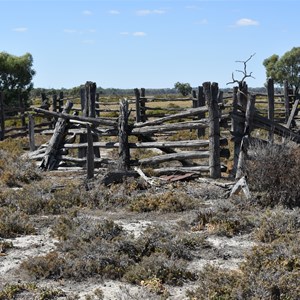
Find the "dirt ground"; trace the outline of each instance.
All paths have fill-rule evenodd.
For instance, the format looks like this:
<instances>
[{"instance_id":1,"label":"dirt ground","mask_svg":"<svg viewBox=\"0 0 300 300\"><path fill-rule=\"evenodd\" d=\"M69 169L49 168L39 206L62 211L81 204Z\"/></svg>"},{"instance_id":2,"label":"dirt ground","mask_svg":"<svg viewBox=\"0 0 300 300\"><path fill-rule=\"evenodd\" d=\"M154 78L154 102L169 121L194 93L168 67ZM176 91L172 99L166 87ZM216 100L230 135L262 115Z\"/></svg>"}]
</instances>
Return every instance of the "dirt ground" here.
<instances>
[{"instance_id":1,"label":"dirt ground","mask_svg":"<svg viewBox=\"0 0 300 300\"><path fill-rule=\"evenodd\" d=\"M11 242L13 247L0 255L0 290L6 285L34 282L40 287L56 288L64 291L66 296L56 298L59 299L98 299L94 292L98 289L102 290L104 299L139 299L147 294L150 299L162 299L162 295L148 294L147 287L130 284L115 280L104 280L99 277L77 282L70 280L35 280L28 276L20 267L21 263L37 256L41 256L55 250L58 241L50 235L50 228L56 216L39 215L35 216L36 234L32 235L19 236L11 239L1 239L1 241ZM120 207L109 211L97 209L80 208L79 217L86 217L98 220L112 220L135 238L141 236L147 228L158 226L189 235L193 231L190 225L197 213L197 208L180 212L132 212ZM193 251L193 259L188 262L188 270L197 272L203 268L207 263L224 268L237 269L239 264L244 258L245 253L254 245L248 234L229 237L210 234L205 239L212 246L206 250L201 249ZM233 182L226 179L220 181L221 187L215 182L193 180L177 183L165 183L156 189L170 191L178 189L187 194L202 195L200 207L211 208L223 201L220 195L227 197ZM186 291L195 287L197 283L187 281L181 286L177 287L165 285L169 292L169 299L187 299ZM24 293L18 295L18 299L31 299L32 295ZM74 177L70 177L58 174L64 178L65 183L69 180L74 181ZM47 180L56 181L57 177L48 175ZM204 235L207 229L199 231L199 235ZM214 195L219 195L215 200Z\"/></svg>"}]
</instances>

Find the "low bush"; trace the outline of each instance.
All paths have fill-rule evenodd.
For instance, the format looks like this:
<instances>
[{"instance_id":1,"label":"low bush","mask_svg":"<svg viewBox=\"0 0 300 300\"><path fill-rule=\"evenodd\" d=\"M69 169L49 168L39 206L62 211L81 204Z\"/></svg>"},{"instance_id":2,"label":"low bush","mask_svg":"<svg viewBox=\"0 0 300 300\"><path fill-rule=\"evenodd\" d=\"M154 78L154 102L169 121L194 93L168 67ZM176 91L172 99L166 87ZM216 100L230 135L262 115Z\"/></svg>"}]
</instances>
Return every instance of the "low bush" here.
<instances>
[{"instance_id":1,"label":"low bush","mask_svg":"<svg viewBox=\"0 0 300 300\"><path fill-rule=\"evenodd\" d=\"M273 207L279 204L290 208L300 206L300 187L299 183L300 177L300 148L297 148L286 145L265 145L258 143L253 143L250 145L249 152L252 158L246 161L244 170L251 190L258 193L257 201L260 205Z\"/></svg>"},{"instance_id":2,"label":"low bush","mask_svg":"<svg viewBox=\"0 0 300 300\"><path fill-rule=\"evenodd\" d=\"M176 191L166 191L168 192L154 194L146 193L136 197L132 200L129 206L131 211L140 212L148 212L152 211L169 212L179 212L195 208L196 204L195 200L191 197L184 193Z\"/></svg>"},{"instance_id":3,"label":"low bush","mask_svg":"<svg viewBox=\"0 0 300 300\"><path fill-rule=\"evenodd\" d=\"M20 235L33 234L35 233L35 229L29 219L28 215L24 213L17 210L13 210L6 207L0 207L0 237L3 238L12 238L16 237Z\"/></svg>"}]
</instances>

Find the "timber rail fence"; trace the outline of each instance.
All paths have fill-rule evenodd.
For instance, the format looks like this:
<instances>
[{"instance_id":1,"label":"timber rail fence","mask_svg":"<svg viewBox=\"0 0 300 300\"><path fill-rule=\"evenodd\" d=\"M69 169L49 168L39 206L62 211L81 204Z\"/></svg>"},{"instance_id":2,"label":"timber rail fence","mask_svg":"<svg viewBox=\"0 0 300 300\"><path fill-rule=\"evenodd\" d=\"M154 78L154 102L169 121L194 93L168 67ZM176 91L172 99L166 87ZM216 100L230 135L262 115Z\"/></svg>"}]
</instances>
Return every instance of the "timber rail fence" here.
<instances>
[{"instance_id":1,"label":"timber rail fence","mask_svg":"<svg viewBox=\"0 0 300 300\"><path fill-rule=\"evenodd\" d=\"M228 144L233 142L231 157L233 161L232 175L241 176L241 167L249 138L254 139L251 135L255 129L267 131L265 142L272 143L279 137L288 138L300 144L300 135L294 130L297 119L299 99L288 91L288 83L284 83L284 93L275 95L273 79L268 79L267 94L253 94L242 92L235 86L231 95L224 95L219 89L217 83L206 82L193 91L192 97L176 98L147 97L145 89L134 89L134 97L114 102L104 101L96 92L96 83L88 82L80 88L80 105L64 98L63 94L52 96L52 105L49 104L46 96L42 94L42 104L26 114L29 125L25 131L29 137L31 151L28 155L30 159L40 160L40 168L47 170L86 170L87 178L93 178L96 170L103 171L114 170L113 182L117 177L136 175L134 168L151 169L151 173L157 176L172 174L205 174L218 179L225 170L230 154ZM34 125L34 118L42 116L48 123L41 133L52 135L48 142L35 150L34 136L40 129ZM1 107L1 124L5 122L3 103ZM3 126L0 130L7 136Z\"/></svg>"}]
</instances>

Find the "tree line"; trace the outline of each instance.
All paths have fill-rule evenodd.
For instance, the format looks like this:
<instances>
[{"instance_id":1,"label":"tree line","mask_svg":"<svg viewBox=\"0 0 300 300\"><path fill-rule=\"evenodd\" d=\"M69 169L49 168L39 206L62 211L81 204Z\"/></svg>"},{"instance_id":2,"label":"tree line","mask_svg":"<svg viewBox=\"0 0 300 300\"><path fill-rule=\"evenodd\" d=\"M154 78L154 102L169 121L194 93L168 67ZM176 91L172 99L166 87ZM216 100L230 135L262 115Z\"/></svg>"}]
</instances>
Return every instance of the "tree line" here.
<instances>
[{"instance_id":1,"label":"tree line","mask_svg":"<svg viewBox=\"0 0 300 300\"><path fill-rule=\"evenodd\" d=\"M34 88L32 80L36 72L33 68L33 58L31 54L27 53L21 56L17 56L4 52L0 52L0 91L5 92L5 105L10 106L17 106L19 102L19 97L22 97L24 105L29 105L29 97L34 98L39 97L42 93L46 93L47 95L56 94L63 91L66 96L77 97L80 92L80 85L67 90L63 88L58 90L54 89ZM266 77L272 77L274 81L280 88L283 84L286 79L297 96L300 88L300 47L294 47L281 56L274 54L264 60L263 63L266 69ZM174 88L154 89L147 89L147 94L158 95L174 94L179 93L185 96L189 96L194 88L188 83L176 82ZM98 86L97 91L101 96L114 96L118 97L135 95L133 89L103 88ZM251 90L258 92L265 92L264 87L259 87ZM231 89L223 89L225 92Z\"/></svg>"}]
</instances>

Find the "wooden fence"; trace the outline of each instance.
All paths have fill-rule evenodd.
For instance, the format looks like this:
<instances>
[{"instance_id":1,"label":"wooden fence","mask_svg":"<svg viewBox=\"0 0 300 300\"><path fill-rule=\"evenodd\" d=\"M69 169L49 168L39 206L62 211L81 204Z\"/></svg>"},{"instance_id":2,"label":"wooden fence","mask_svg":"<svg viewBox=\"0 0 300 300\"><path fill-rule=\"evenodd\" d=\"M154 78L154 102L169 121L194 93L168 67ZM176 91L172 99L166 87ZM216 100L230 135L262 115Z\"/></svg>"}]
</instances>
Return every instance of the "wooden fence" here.
<instances>
[{"instance_id":1,"label":"wooden fence","mask_svg":"<svg viewBox=\"0 0 300 300\"><path fill-rule=\"evenodd\" d=\"M246 144L251 132L257 128L267 131L267 142L274 142L274 136L287 137L296 142L300 143L300 136L292 128L297 117L299 99L289 92L287 83L285 83L283 94L274 94L274 84L271 78L268 82L266 94L250 94L246 91L240 92L236 86L230 95L225 95L219 89L217 83L206 82L193 91L192 97L172 98L147 97L145 89L135 89L133 98L123 99L118 102L107 102L96 93L96 83L88 82L82 86L80 92L80 105L64 98L63 94L52 96L52 106L46 96L42 94L42 104L34 109L34 115L28 115L30 146L31 151L35 149L34 137L37 127L33 125L35 116L42 116L48 120L57 120L54 127L41 133L51 135L49 143L30 153L30 158L40 160L40 167L45 170L62 169L86 169L87 178L92 178L96 169L105 171L112 170L120 176L137 173L132 171L135 167L150 169L155 176L170 174L204 174L214 178L220 177L222 171L226 171L226 163L230 155L228 144L233 142L233 166L232 175L239 174Z\"/></svg>"}]
</instances>

